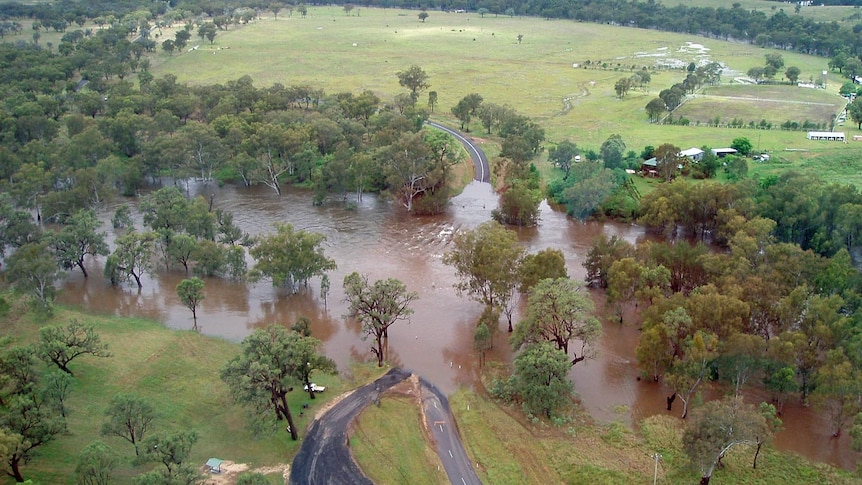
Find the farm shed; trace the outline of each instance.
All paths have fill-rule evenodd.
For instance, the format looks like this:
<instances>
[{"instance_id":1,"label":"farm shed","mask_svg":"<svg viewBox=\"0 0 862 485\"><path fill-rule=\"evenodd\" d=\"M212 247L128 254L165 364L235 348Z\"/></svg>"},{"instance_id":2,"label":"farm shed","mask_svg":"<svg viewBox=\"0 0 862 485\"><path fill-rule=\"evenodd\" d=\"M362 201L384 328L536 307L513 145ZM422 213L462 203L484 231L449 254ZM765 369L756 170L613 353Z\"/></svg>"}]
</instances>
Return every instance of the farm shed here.
<instances>
[{"instance_id":1,"label":"farm shed","mask_svg":"<svg viewBox=\"0 0 862 485\"><path fill-rule=\"evenodd\" d=\"M737 152L737 150L733 148L715 148L710 151L715 155L720 158L724 158L728 155L735 155Z\"/></svg>"},{"instance_id":2,"label":"farm shed","mask_svg":"<svg viewBox=\"0 0 862 485\"><path fill-rule=\"evenodd\" d=\"M693 162L698 162L702 160L704 153L703 149L695 148L694 147L682 151L678 154L682 157L688 158Z\"/></svg>"},{"instance_id":3,"label":"farm shed","mask_svg":"<svg viewBox=\"0 0 862 485\"><path fill-rule=\"evenodd\" d=\"M846 141L845 134L844 132L823 132L809 131L806 137L810 140L842 141Z\"/></svg>"}]
</instances>

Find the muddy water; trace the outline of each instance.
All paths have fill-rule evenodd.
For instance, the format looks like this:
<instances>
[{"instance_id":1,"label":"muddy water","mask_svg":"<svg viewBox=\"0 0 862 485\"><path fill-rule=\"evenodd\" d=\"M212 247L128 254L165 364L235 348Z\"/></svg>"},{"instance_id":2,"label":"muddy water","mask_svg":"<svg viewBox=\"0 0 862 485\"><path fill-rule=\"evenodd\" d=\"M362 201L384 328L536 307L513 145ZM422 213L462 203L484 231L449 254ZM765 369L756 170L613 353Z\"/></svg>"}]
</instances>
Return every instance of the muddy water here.
<instances>
[{"instance_id":1,"label":"muddy water","mask_svg":"<svg viewBox=\"0 0 862 485\"><path fill-rule=\"evenodd\" d=\"M410 323L397 323L390 331L388 361L416 371L447 392L475 383L477 359L472 350L472 332L483 307L457 295L453 289L454 271L440 262L456 231L473 228L488 220L497 200L488 184L472 183L455 199L445 215L419 218L408 216L399 207L366 194L353 211L336 204L313 208L308 193L288 192L278 198L270 189L189 185L190 195L213 196L214 206L233 212L237 224L252 235L271 232L274 222L284 222L326 235L325 252L337 262L338 269L330 274L331 290L324 301L319 292L319 280L313 280L307 290L295 295L264 282L245 285L216 279L206 279L206 298L197 312L200 332L238 342L255 329L273 323L290 325L303 315L313 321L313 335L324 342L324 351L344 370L350 360L373 358L356 324L346 322L341 280L355 270L372 279L396 277L419 294ZM584 406L597 420L633 423L646 416L664 412L665 389L658 384L639 380L634 354L639 331L632 326L607 325L595 359L577 364L570 373ZM142 290L132 287L113 288L103 279L100 261L90 261L91 277L86 280L74 272L64 281L61 302L80 305L90 310L108 314L152 317L175 329L191 329L192 313L177 300L174 287L187 275L179 271L144 277ZM601 234L618 236L633 243L645 237L639 226L611 223L579 223L543 204L539 227L519 230L520 239L531 253L550 246L564 251L569 275L582 280L585 272L581 264L594 238ZM829 440L827 423L808 409L791 404L786 408L785 430L776 440L778 447L847 468L853 467L858 456L850 452L847 440ZM509 362L512 356L507 343L503 321L491 358ZM111 235L108 222L116 206L107 207L101 217Z\"/></svg>"}]
</instances>

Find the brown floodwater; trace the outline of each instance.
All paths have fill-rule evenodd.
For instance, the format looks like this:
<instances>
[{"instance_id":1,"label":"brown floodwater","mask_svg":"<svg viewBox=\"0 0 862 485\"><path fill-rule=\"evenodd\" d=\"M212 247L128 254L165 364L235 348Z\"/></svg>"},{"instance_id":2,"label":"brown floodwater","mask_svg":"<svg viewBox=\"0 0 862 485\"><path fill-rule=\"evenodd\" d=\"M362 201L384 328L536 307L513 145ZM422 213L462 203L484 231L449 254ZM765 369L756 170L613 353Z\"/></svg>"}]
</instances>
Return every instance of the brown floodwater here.
<instances>
[{"instance_id":1,"label":"brown floodwater","mask_svg":"<svg viewBox=\"0 0 862 485\"><path fill-rule=\"evenodd\" d=\"M398 206L366 194L353 210L334 203L319 207L312 206L309 193L289 190L280 197L267 188L189 184L189 195L213 196L214 206L233 212L235 223L252 235L272 232L274 222L292 223L295 227L326 235L325 252L339 267L329 274L331 289L324 302L319 290L319 279L313 279L307 290L294 294L263 281L252 285L212 278L206 279L205 298L197 312L200 332L238 342L254 330L272 323L289 326L302 316L311 319L313 335L324 342L324 352L345 370L351 360L372 359L369 343L363 340L358 326L342 317L347 312L340 281L354 270L374 279L396 277L420 295L409 323L399 322L390 331L387 361L419 373L447 393L476 382L478 360L472 349L472 333L483 306L456 294L454 271L440 262L456 231L471 229L488 220L498 200L488 184L473 182L456 198L443 216L411 217ZM631 425L645 417L664 412L666 390L659 384L640 380L634 353L639 330L633 325L606 324L595 358L575 365L570 374L584 407L600 422L621 421ZM142 290L132 286L113 287L100 275L103 259L87 261L92 275L85 280L79 272L71 272L63 283L60 301L100 313L153 318L174 329L192 329L192 313L178 301L174 288L187 275L177 270L144 277ZM551 246L564 251L569 275L582 280L586 273L581 264L594 239L601 234L616 235L634 244L646 237L640 226L608 222L581 223L542 203L540 226L518 230L521 242L531 253ZM850 451L847 435L838 440L830 439L827 421L810 409L789 402L784 415L785 430L776 438L776 447L845 468L854 468L859 455ZM505 324L503 320L490 358L508 362L513 358L506 340ZM106 206L100 216L112 240L114 233L108 221L119 203L131 205L139 228L141 224L136 198ZM602 308L602 295L595 293L598 308Z\"/></svg>"}]
</instances>

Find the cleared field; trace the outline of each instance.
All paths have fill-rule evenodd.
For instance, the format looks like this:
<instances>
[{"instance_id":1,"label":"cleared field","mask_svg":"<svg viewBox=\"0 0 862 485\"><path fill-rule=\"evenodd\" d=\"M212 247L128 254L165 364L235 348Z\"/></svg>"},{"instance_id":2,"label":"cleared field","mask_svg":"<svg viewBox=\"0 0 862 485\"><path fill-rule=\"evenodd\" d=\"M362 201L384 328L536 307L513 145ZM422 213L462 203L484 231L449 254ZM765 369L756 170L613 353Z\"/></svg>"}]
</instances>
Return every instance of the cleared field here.
<instances>
[{"instance_id":1,"label":"cleared field","mask_svg":"<svg viewBox=\"0 0 862 485\"><path fill-rule=\"evenodd\" d=\"M747 124L752 121L756 123L765 120L777 126L786 121L825 123L830 123L834 116L841 111L846 103L844 98L820 89L799 88L787 85L768 85L762 86L740 85L725 85L705 88L700 94L688 100L674 112L675 117L683 116L695 123L706 124L718 116L723 124L738 118Z\"/></svg>"},{"instance_id":2,"label":"cleared field","mask_svg":"<svg viewBox=\"0 0 862 485\"><path fill-rule=\"evenodd\" d=\"M677 65L714 60L726 63L725 80L764 62L764 54L771 50L685 35L576 22L432 12L426 22L420 22L415 11L364 8L351 17L336 7L310 7L307 18L293 17L266 18L219 34L212 45L202 42L197 50L170 55L160 52L154 62L153 74L173 73L182 81L198 84L222 83L249 74L258 86L305 83L324 88L328 92L372 90L386 100L403 91L395 74L415 63L428 72L431 88L440 95L436 116L448 117L449 109L468 93L479 93L489 102L507 104L543 124L550 142L569 138L582 146L597 149L609 135L620 132L631 149L668 142L720 146L730 142L726 131L703 128L695 135L678 139L672 130L649 124L643 107L661 90L685 78L683 69L657 70L647 91L631 91L623 100L615 97L614 82L631 74L631 68ZM826 59L782 51L786 64L800 67L803 79L826 68ZM585 69L586 61L603 69ZM167 30L162 38L173 37Z\"/></svg>"}]
</instances>

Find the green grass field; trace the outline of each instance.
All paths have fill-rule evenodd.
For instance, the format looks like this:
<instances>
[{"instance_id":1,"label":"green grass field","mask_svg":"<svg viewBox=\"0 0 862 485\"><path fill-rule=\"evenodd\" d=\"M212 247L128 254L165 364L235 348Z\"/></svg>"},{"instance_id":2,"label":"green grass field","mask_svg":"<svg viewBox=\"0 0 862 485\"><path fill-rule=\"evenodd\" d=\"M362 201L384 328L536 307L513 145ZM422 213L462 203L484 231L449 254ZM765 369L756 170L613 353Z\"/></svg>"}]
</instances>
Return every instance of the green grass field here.
<instances>
[{"instance_id":1,"label":"green grass field","mask_svg":"<svg viewBox=\"0 0 862 485\"><path fill-rule=\"evenodd\" d=\"M763 120L772 123L775 127L788 120L797 122L801 125L805 121L829 124L845 106L846 100L842 97L821 89L802 88L788 85L754 85L733 84L705 88L695 97L688 100L674 112L676 117L682 116L691 120L692 123L708 123L719 113L723 124L735 119L740 119L747 124L753 120L756 124Z\"/></svg>"},{"instance_id":2,"label":"green grass field","mask_svg":"<svg viewBox=\"0 0 862 485\"><path fill-rule=\"evenodd\" d=\"M430 90L438 91L439 103L434 117L457 125L449 110L464 96L476 92L489 102L509 105L543 125L549 144L568 139L582 147L597 149L610 134L620 133L629 148L638 152L645 146L672 143L680 147L727 146L735 137L748 137L758 150L779 153L796 167L813 155L834 153L835 147L805 140L805 132L655 125L648 123L644 107L661 90L685 78L684 69L657 70L647 91L633 90L623 100L616 97L613 83L638 68L655 65L656 59L677 59L681 64L708 59L726 64L722 78L726 83L755 66L763 66L766 52L780 52L787 66L800 67L802 80L818 76L826 67L826 58L670 33L559 20L432 12L425 23L420 22L415 11L360 8L348 16L338 7L311 7L306 18L281 14L278 19L266 18L220 33L212 45L195 37L190 45L199 49L170 56L160 51L152 62L154 75L175 74L181 81L196 84L222 83L249 74L257 86L311 84L330 92L374 90L385 101L404 90L397 83L397 72L416 63L429 74ZM721 118L729 121L735 114L753 117L764 109L752 100L738 100L699 108L714 117L713 109L722 109ZM809 118L811 106L800 102L770 107L778 123ZM808 100L812 96L825 96L836 103L823 111L839 110L840 98L797 88L781 95L790 101L821 102ZM834 95L843 80L830 72L826 91ZM860 132L853 125L842 126L849 139ZM583 69L588 59L591 66L606 65L605 69ZM471 128L479 135L483 131L477 124ZM862 182L862 175L848 181ZM173 37L167 29L162 38Z\"/></svg>"}]
</instances>

